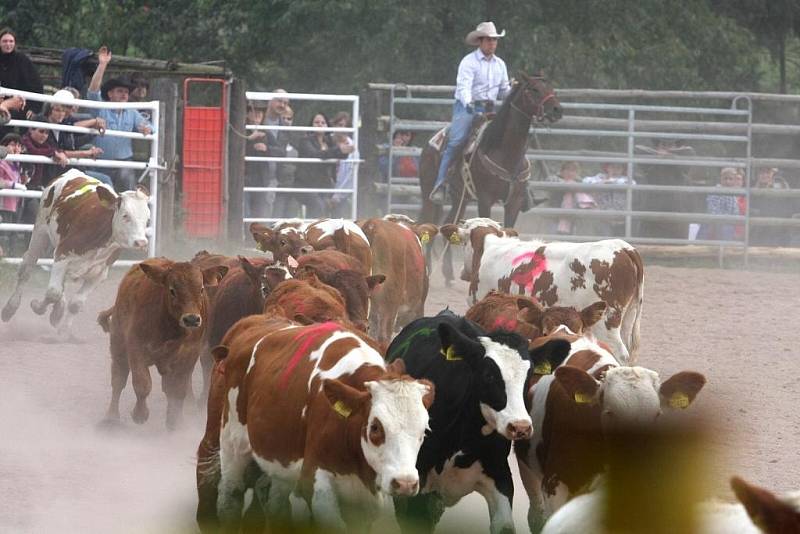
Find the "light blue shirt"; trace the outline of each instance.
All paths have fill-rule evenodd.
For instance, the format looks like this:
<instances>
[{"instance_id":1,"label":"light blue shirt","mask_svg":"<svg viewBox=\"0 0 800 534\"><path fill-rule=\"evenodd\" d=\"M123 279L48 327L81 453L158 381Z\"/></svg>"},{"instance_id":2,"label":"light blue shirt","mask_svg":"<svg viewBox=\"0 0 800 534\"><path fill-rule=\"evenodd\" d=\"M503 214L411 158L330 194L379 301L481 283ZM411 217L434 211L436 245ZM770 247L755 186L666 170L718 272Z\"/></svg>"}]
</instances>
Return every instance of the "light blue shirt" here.
<instances>
[{"instance_id":1,"label":"light blue shirt","mask_svg":"<svg viewBox=\"0 0 800 534\"><path fill-rule=\"evenodd\" d=\"M495 55L487 58L478 47L475 51L465 56L459 65L456 85L455 98L460 101L466 106L477 100L495 100L502 99L508 92L510 87L507 69L504 61Z\"/></svg>"},{"instance_id":2,"label":"light blue shirt","mask_svg":"<svg viewBox=\"0 0 800 534\"><path fill-rule=\"evenodd\" d=\"M93 117L98 117L106 120L106 130L113 130L137 132L141 124L149 126L154 130L149 122L136 109L127 109L119 110L90 108L90 112ZM102 159L124 160L133 158L132 139L112 136L95 136L93 144L103 150ZM89 100L102 101L100 92L89 91L87 95Z\"/></svg>"}]
</instances>

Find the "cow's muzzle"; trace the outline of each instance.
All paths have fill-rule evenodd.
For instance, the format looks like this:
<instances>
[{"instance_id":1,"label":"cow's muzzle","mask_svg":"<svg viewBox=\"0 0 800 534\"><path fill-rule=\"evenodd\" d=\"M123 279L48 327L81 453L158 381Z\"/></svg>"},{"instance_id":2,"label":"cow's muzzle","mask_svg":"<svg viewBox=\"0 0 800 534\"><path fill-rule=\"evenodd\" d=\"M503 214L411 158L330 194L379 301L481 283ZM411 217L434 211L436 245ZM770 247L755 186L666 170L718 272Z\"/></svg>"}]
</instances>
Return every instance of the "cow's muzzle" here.
<instances>
[{"instance_id":1,"label":"cow's muzzle","mask_svg":"<svg viewBox=\"0 0 800 534\"><path fill-rule=\"evenodd\" d=\"M399 477L397 478L393 478L391 482L391 491L393 496L412 496L416 495L419 489L419 481L418 477Z\"/></svg>"},{"instance_id":2,"label":"cow's muzzle","mask_svg":"<svg viewBox=\"0 0 800 534\"><path fill-rule=\"evenodd\" d=\"M508 437L513 440L528 439L532 436L532 426L530 421L522 421L510 422L507 426L506 432Z\"/></svg>"},{"instance_id":3,"label":"cow's muzzle","mask_svg":"<svg viewBox=\"0 0 800 534\"><path fill-rule=\"evenodd\" d=\"M181 316L181 323L183 327L190 328L196 328L200 327L202 323L202 319L200 315L196 314L185 314Z\"/></svg>"},{"instance_id":4,"label":"cow's muzzle","mask_svg":"<svg viewBox=\"0 0 800 534\"><path fill-rule=\"evenodd\" d=\"M138 249L146 249L148 245L148 240L146 239L138 239L134 241L134 247Z\"/></svg>"}]
</instances>

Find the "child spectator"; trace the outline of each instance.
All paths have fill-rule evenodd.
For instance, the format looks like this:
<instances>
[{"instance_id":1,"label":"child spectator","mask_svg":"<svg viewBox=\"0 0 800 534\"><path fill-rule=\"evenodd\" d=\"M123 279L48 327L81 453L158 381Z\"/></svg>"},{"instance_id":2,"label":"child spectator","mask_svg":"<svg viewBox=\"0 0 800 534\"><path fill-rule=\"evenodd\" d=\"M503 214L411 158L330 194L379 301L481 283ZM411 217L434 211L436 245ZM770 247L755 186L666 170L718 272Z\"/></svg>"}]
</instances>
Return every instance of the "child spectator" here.
<instances>
[{"instance_id":1,"label":"child spectator","mask_svg":"<svg viewBox=\"0 0 800 534\"><path fill-rule=\"evenodd\" d=\"M550 200L549 205L552 207L558 207L566 209L589 208L593 208L597 207L594 199L591 195L582 192L566 191L552 191L550 194ZM562 164L559 172L556 176L548 176L547 181L565 183L579 183L580 166L577 162L569 161ZM576 230L574 216L560 216L557 221L549 230L550 233L557 233L563 235L574 235Z\"/></svg>"},{"instance_id":2,"label":"child spectator","mask_svg":"<svg viewBox=\"0 0 800 534\"><path fill-rule=\"evenodd\" d=\"M0 189L7 189L26 190L21 172L21 168L19 163L4 160L0 160ZM0 222L9 223L16 223L18 207L20 203L20 197L4 196L0 198ZM8 133L0 141L0 146L4 147L8 154L20 154L22 151L22 142L20 136L14 133ZM14 250L17 239L16 231L9 233L5 233L8 237L8 251Z\"/></svg>"},{"instance_id":3,"label":"child spectator","mask_svg":"<svg viewBox=\"0 0 800 534\"><path fill-rule=\"evenodd\" d=\"M742 196L729 194L714 194L706 196L706 210L708 214L723 215L742 215L744 206ZM719 240L731 241L743 237L744 229L743 225L738 225L731 223L706 223L701 226L698 236L700 239ZM743 184L743 177L735 168L727 167L721 170L719 187L726 188L740 188Z\"/></svg>"},{"instance_id":4,"label":"child spectator","mask_svg":"<svg viewBox=\"0 0 800 534\"><path fill-rule=\"evenodd\" d=\"M354 176L356 168L356 164L350 161L358 158L358 153L353 140L348 134L341 132L337 132L332 136L335 143L340 146L350 146L355 149L348 155L347 159L337 163L335 189L346 189L353 188L354 184ZM350 193L334 193L329 201L329 206L332 217L346 217L350 214L351 198ZM347 128L351 127L351 119L349 113L343 111L336 114L333 119L332 126L335 127Z\"/></svg>"},{"instance_id":5,"label":"child spectator","mask_svg":"<svg viewBox=\"0 0 800 534\"><path fill-rule=\"evenodd\" d=\"M627 193L623 191L594 191L591 196L586 195L585 205L578 207L594 208L604 210L623 211L627 210ZM624 175L624 165L617 163L607 163L602 166L602 172L594 176L585 177L581 182L589 184L635 184L634 180ZM598 219L592 222L594 235L603 236L624 235L624 221L613 221L606 219ZM590 198L596 205L591 205Z\"/></svg>"}]
</instances>

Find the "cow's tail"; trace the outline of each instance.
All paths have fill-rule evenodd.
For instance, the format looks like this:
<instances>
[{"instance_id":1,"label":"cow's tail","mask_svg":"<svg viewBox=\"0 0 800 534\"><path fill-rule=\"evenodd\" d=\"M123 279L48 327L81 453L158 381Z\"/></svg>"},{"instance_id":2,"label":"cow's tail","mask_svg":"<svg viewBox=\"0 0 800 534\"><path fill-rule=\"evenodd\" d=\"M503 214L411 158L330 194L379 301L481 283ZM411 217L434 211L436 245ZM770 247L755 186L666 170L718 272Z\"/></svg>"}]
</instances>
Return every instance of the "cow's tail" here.
<instances>
[{"instance_id":1,"label":"cow's tail","mask_svg":"<svg viewBox=\"0 0 800 534\"><path fill-rule=\"evenodd\" d=\"M643 262L641 257L637 250L633 248L626 248L625 251L635 268L636 272L636 285L634 299L630 304L623 317L623 331L626 336L625 342L628 347L630 358L630 364L635 363L638 358L638 354L640 345L640 325L642 313L643 301L643 292L644 270Z\"/></svg>"},{"instance_id":2,"label":"cow's tail","mask_svg":"<svg viewBox=\"0 0 800 534\"><path fill-rule=\"evenodd\" d=\"M98 314L97 321L99 325L100 325L104 332L108 333L110 330L110 325L114 309L113 307L102 311Z\"/></svg>"}]
</instances>

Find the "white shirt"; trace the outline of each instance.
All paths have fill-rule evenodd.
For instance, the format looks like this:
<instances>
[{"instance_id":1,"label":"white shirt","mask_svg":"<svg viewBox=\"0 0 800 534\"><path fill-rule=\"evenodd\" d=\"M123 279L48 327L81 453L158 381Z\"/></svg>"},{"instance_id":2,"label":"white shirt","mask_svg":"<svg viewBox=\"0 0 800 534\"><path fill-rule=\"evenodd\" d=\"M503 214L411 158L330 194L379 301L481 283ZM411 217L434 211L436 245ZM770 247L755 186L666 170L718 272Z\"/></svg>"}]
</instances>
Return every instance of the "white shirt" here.
<instances>
[{"instance_id":1,"label":"white shirt","mask_svg":"<svg viewBox=\"0 0 800 534\"><path fill-rule=\"evenodd\" d=\"M466 106L477 100L495 100L502 99L508 92L510 88L507 70L504 61L495 55L487 58L478 47L475 51L465 56L460 63L458 70L455 97Z\"/></svg>"}]
</instances>

